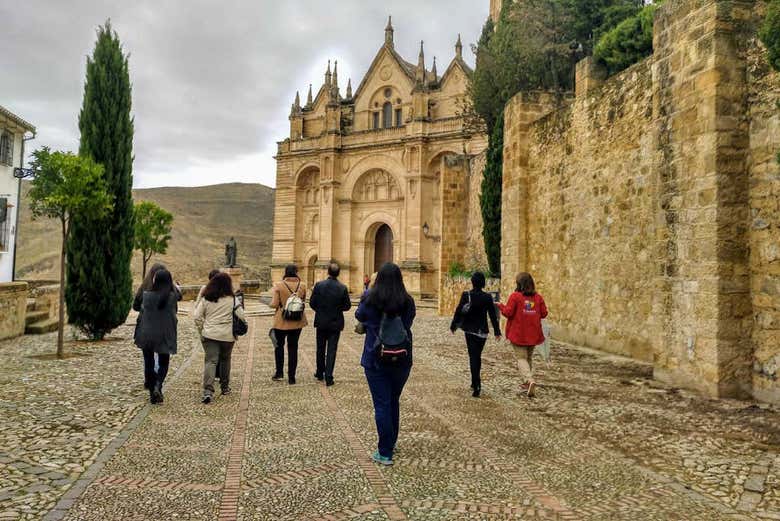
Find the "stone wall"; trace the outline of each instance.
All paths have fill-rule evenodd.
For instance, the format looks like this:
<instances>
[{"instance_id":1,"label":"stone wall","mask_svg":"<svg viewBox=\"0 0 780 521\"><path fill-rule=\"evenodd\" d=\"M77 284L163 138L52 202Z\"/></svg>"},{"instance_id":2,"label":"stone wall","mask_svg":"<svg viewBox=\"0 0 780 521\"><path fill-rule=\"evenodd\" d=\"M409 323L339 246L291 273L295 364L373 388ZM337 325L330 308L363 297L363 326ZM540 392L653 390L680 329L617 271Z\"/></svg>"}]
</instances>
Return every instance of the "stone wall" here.
<instances>
[{"instance_id":1,"label":"stone wall","mask_svg":"<svg viewBox=\"0 0 780 521\"><path fill-rule=\"evenodd\" d=\"M757 45L752 47L748 57L750 142L750 215L749 219L751 295L753 324L752 339L754 346L753 373L753 395L765 401L780 402L780 298L780 169L776 157L780 149L780 110L776 107L780 96L780 75L772 71L765 58L765 51Z\"/></svg>"},{"instance_id":2,"label":"stone wall","mask_svg":"<svg viewBox=\"0 0 780 521\"><path fill-rule=\"evenodd\" d=\"M25 329L26 308L28 293L28 286L26 282L12 282L8 283L0 283L0 340L17 337L23 334Z\"/></svg>"},{"instance_id":3,"label":"stone wall","mask_svg":"<svg viewBox=\"0 0 780 521\"><path fill-rule=\"evenodd\" d=\"M438 313L443 316L452 316L459 303L462 293L471 289L472 285L469 278L465 277L451 277L447 276L442 279L440 288ZM485 291L490 292L499 291L500 287L500 279L488 279Z\"/></svg>"},{"instance_id":4,"label":"stone wall","mask_svg":"<svg viewBox=\"0 0 780 521\"><path fill-rule=\"evenodd\" d=\"M49 318L57 318L59 311L59 296L60 284L49 284L36 287L30 291L30 297L35 299L36 305L36 310L43 309L47 310L49 314ZM67 310L66 312L66 319L67 317Z\"/></svg>"},{"instance_id":5,"label":"stone wall","mask_svg":"<svg viewBox=\"0 0 780 521\"><path fill-rule=\"evenodd\" d=\"M486 151L471 158L468 171L469 175L468 182L468 214L466 224L466 241L465 264L466 268L486 270L488 265L484 244L483 231L483 223L480 203L481 187L487 156Z\"/></svg>"},{"instance_id":6,"label":"stone wall","mask_svg":"<svg viewBox=\"0 0 780 521\"><path fill-rule=\"evenodd\" d=\"M670 0L658 11L654 31L654 55L607 81L588 59L578 65L575 99L548 93L521 93L508 104L505 115L502 288L510 292L517 271L531 271L550 308L555 335L560 339L654 362L656 377L676 385L691 387L713 396L755 396L776 401L780 278L778 264L778 167L772 156L780 146L775 101L779 97L777 75L758 66L748 69L748 52L756 50L757 11L755 2L734 0Z\"/></svg>"}]
</instances>

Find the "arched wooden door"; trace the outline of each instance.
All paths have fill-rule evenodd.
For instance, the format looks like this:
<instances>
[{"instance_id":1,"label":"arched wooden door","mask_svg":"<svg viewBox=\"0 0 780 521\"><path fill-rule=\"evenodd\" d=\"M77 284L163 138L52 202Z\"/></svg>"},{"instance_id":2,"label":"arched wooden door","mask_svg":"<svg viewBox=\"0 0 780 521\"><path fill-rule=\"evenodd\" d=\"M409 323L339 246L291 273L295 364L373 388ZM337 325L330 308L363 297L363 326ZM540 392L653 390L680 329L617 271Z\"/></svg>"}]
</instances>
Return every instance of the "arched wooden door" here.
<instances>
[{"instance_id":1,"label":"arched wooden door","mask_svg":"<svg viewBox=\"0 0 780 521\"><path fill-rule=\"evenodd\" d=\"M307 286L310 291L313 287L315 282L315 277L316 265L318 258L317 256L313 256L310 260L307 269Z\"/></svg>"},{"instance_id":2,"label":"arched wooden door","mask_svg":"<svg viewBox=\"0 0 780 521\"><path fill-rule=\"evenodd\" d=\"M376 232L375 242L374 265L374 272L378 272L379 268L387 262L393 262L394 258L393 245L393 234L392 230L387 224L383 224Z\"/></svg>"}]
</instances>

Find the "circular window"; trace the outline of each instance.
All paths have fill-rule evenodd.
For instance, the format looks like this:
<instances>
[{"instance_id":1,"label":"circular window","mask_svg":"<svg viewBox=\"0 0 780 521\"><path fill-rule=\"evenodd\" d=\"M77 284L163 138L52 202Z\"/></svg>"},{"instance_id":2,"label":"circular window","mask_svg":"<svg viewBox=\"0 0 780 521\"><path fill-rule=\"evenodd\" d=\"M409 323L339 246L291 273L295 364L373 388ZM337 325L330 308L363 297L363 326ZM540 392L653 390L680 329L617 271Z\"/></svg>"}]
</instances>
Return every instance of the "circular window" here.
<instances>
[{"instance_id":1,"label":"circular window","mask_svg":"<svg viewBox=\"0 0 780 521\"><path fill-rule=\"evenodd\" d=\"M390 98L392 95L392 89L390 88L386 88L384 91L384 95L386 98Z\"/></svg>"},{"instance_id":2,"label":"circular window","mask_svg":"<svg viewBox=\"0 0 780 521\"><path fill-rule=\"evenodd\" d=\"M402 99L401 98L397 98L396 100L396 104L400 104L399 105L402 103Z\"/></svg>"}]
</instances>

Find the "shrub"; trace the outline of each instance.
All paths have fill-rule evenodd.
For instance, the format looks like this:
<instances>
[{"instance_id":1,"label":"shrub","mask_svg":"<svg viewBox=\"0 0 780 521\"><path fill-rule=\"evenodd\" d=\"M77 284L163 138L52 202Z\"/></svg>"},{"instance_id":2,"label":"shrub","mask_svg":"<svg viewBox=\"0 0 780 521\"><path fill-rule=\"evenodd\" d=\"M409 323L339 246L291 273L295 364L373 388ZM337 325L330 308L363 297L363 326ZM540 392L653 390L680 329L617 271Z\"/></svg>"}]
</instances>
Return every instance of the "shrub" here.
<instances>
[{"instance_id":1,"label":"shrub","mask_svg":"<svg viewBox=\"0 0 780 521\"><path fill-rule=\"evenodd\" d=\"M768 5L765 19L759 31L759 37L767 49L769 64L776 70L780 70L780 0L772 0Z\"/></svg>"},{"instance_id":2,"label":"shrub","mask_svg":"<svg viewBox=\"0 0 780 521\"><path fill-rule=\"evenodd\" d=\"M661 2L645 6L635 15L622 21L612 29L601 36L594 50L594 59L605 66L610 75L618 73L653 53L653 23L655 13Z\"/></svg>"}]
</instances>

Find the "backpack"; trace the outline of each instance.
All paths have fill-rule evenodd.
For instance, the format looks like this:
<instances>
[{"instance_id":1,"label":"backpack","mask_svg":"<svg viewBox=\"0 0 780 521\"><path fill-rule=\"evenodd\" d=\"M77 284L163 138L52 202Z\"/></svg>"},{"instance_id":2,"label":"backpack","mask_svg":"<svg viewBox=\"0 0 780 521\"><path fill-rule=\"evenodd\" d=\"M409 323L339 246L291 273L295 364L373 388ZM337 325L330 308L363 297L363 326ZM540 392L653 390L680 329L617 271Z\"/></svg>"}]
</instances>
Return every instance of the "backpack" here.
<instances>
[{"instance_id":1,"label":"backpack","mask_svg":"<svg viewBox=\"0 0 780 521\"><path fill-rule=\"evenodd\" d=\"M283 283L287 289L291 294L286 301L282 309L282 316L285 321L300 321L303 317L305 306L304 302L297 293L300 288L300 280L294 292L284 281Z\"/></svg>"},{"instance_id":2,"label":"backpack","mask_svg":"<svg viewBox=\"0 0 780 521\"><path fill-rule=\"evenodd\" d=\"M390 365L399 365L410 359L410 355L411 343L406 329L400 316L391 317L383 313L380 325L377 342L378 346L378 355L381 362Z\"/></svg>"}]
</instances>

